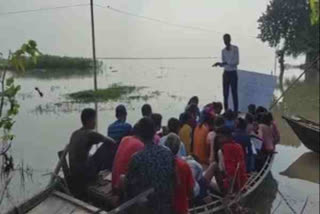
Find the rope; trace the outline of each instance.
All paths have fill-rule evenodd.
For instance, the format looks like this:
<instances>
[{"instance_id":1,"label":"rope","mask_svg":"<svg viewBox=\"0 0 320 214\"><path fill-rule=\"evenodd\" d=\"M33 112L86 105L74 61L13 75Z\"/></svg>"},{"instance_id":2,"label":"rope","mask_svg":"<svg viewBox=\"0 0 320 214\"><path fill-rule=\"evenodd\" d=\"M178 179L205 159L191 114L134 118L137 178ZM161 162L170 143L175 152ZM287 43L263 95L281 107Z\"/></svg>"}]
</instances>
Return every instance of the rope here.
<instances>
[{"instance_id":1,"label":"rope","mask_svg":"<svg viewBox=\"0 0 320 214\"><path fill-rule=\"evenodd\" d=\"M188 29L205 32L209 33L213 33L222 35L225 34L224 32L208 29L202 27L186 25L173 23L168 21L163 20L151 17L143 16L144 15L135 14L131 12L126 11L111 7L112 6L105 6L97 4L94 5L97 7L98 7L110 10L117 13L129 16L147 20L150 21L159 23L176 27ZM240 35L239 33L239 36L247 37L253 39L258 39L257 36L249 35Z\"/></svg>"},{"instance_id":2,"label":"rope","mask_svg":"<svg viewBox=\"0 0 320 214\"><path fill-rule=\"evenodd\" d=\"M59 9L63 9L67 8L76 7L89 6L89 4L77 4L73 5L68 5L64 6L50 7L42 8L26 10L13 11L5 12L0 13L0 16L10 15L26 13L42 11L54 10Z\"/></svg>"},{"instance_id":3,"label":"rope","mask_svg":"<svg viewBox=\"0 0 320 214\"><path fill-rule=\"evenodd\" d=\"M270 110L272 110L277 104L287 93L304 75L311 69L314 64L318 62L319 58L319 57L313 61L307 69L305 69L305 71L290 85L282 94L271 106L269 109Z\"/></svg>"},{"instance_id":4,"label":"rope","mask_svg":"<svg viewBox=\"0 0 320 214\"><path fill-rule=\"evenodd\" d=\"M215 59L219 57L97 57L97 59L115 60L193 60L210 59Z\"/></svg>"}]
</instances>

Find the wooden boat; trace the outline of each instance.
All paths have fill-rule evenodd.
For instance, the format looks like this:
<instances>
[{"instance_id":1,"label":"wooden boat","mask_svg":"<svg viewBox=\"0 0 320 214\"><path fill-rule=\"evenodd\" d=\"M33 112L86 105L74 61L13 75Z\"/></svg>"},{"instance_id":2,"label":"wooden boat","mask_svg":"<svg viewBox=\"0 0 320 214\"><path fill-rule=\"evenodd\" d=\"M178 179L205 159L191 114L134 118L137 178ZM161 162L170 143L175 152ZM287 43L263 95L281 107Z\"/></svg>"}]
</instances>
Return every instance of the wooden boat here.
<instances>
[{"instance_id":1,"label":"wooden boat","mask_svg":"<svg viewBox=\"0 0 320 214\"><path fill-rule=\"evenodd\" d=\"M275 155L275 153L269 156L268 156L263 166L259 172L251 174L247 182L242 189L238 194L234 196L234 198L230 200L226 203L223 198L221 198L217 197L213 202L200 206L189 209L189 213L192 214L209 214L216 213L222 211L236 203L237 203L244 199L258 187L263 181L269 173L272 167Z\"/></svg>"},{"instance_id":2,"label":"wooden boat","mask_svg":"<svg viewBox=\"0 0 320 214\"><path fill-rule=\"evenodd\" d=\"M121 213L128 208L139 201L146 198L148 195L153 193L154 189L149 189L130 200L124 203L110 211L105 211L105 208L98 207L79 200L71 196L67 186L62 184L68 183L68 178L66 162L66 157L67 153L65 149L63 152L59 152L60 159L51 179L49 187L35 196L6 213L9 214L25 214L23 213L34 214L44 213L49 214L74 214L78 213L85 214L95 213L106 214L112 214ZM216 198L210 203L200 206L191 208L189 211L190 214L200 214L215 213L225 209L226 206L230 206L238 202L243 199L256 189L261 183L270 171L273 163L275 154L268 156L262 168L259 172L252 174L243 188L237 195L226 204L222 198ZM110 182L102 185L93 185L88 189L94 197L92 197L96 203L99 199L105 202L110 200ZM64 178L58 176L62 168Z\"/></svg>"},{"instance_id":3,"label":"wooden boat","mask_svg":"<svg viewBox=\"0 0 320 214\"><path fill-rule=\"evenodd\" d=\"M320 130L320 126L319 124L299 116L293 117L288 118L290 117L283 116L283 119L286 120L289 125L298 137L303 144L309 149L315 152L316 152L320 153L320 147L319 138Z\"/></svg>"}]
</instances>

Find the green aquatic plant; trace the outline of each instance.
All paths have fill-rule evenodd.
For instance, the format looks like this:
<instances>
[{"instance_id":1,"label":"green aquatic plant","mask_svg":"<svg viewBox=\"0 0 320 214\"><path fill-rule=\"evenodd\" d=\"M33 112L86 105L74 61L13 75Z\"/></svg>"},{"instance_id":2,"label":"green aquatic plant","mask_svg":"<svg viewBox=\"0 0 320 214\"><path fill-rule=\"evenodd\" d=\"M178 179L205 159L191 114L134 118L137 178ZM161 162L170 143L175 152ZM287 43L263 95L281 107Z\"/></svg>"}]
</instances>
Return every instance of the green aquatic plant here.
<instances>
[{"instance_id":1,"label":"green aquatic plant","mask_svg":"<svg viewBox=\"0 0 320 214\"><path fill-rule=\"evenodd\" d=\"M98 102L114 101L118 100L129 94L139 90L143 88L144 87L129 86L125 86L117 84L114 84L109 87L104 89L98 89L97 91L91 90L86 90L69 94L66 96L69 98L76 101L81 102L91 102L100 101Z\"/></svg>"},{"instance_id":2,"label":"green aquatic plant","mask_svg":"<svg viewBox=\"0 0 320 214\"><path fill-rule=\"evenodd\" d=\"M60 72L64 72L67 70L58 70L61 69L89 69L93 67L93 60L89 58L76 57L58 56L57 56L45 54L40 56L39 56L37 60L37 64L33 63L32 59L30 58L26 60L26 69L30 70L39 69L56 69L51 71ZM98 60L97 64L98 68L102 66L102 62Z\"/></svg>"}]
</instances>

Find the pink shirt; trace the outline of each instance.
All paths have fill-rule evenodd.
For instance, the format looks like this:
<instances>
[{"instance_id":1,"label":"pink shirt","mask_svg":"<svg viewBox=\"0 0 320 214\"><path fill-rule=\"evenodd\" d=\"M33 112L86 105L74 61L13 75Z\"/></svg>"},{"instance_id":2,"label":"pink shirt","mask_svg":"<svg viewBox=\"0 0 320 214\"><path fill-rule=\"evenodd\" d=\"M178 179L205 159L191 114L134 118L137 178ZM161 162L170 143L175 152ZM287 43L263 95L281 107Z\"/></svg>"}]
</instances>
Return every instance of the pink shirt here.
<instances>
[{"instance_id":1,"label":"pink shirt","mask_svg":"<svg viewBox=\"0 0 320 214\"><path fill-rule=\"evenodd\" d=\"M280 142L280 134L277 124L276 125L275 121L273 121L271 126L273 134L274 139L274 143L277 144Z\"/></svg>"},{"instance_id":2,"label":"pink shirt","mask_svg":"<svg viewBox=\"0 0 320 214\"><path fill-rule=\"evenodd\" d=\"M154 143L157 145L159 145L160 141L160 137L161 138L158 134L155 134L154 137Z\"/></svg>"},{"instance_id":3,"label":"pink shirt","mask_svg":"<svg viewBox=\"0 0 320 214\"><path fill-rule=\"evenodd\" d=\"M120 143L114 159L113 167L112 172L112 186L113 190L118 189L120 184L120 177L122 174L126 174L128 170L128 166L130 162L133 155L138 152L144 149L144 143L139 139L133 136L130 136L123 138Z\"/></svg>"}]
</instances>

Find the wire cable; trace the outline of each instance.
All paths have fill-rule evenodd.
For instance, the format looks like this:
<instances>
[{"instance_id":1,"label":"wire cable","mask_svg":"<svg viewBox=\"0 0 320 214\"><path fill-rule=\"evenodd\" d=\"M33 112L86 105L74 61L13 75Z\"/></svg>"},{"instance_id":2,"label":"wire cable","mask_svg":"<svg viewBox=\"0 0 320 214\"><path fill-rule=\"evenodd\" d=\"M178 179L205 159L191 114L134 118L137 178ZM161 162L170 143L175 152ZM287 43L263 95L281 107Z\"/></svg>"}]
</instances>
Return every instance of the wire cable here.
<instances>
[{"instance_id":1,"label":"wire cable","mask_svg":"<svg viewBox=\"0 0 320 214\"><path fill-rule=\"evenodd\" d=\"M214 59L219 58L217 57L97 57L97 59L115 60L191 60Z\"/></svg>"},{"instance_id":2,"label":"wire cable","mask_svg":"<svg viewBox=\"0 0 320 214\"><path fill-rule=\"evenodd\" d=\"M173 23L171 22L155 18L136 14L126 11L111 7L112 6L104 6L97 4L94 5L97 7L101 7L99 8L107 9L114 12L125 15L138 18L144 19L150 21L159 23L172 26L199 31L210 33L221 34L225 34L224 32L216 31L217 30L208 29L200 27L187 25ZM244 36L256 39L258 38L255 36L249 35L251 36ZM245 35L240 35L243 36Z\"/></svg>"},{"instance_id":3,"label":"wire cable","mask_svg":"<svg viewBox=\"0 0 320 214\"><path fill-rule=\"evenodd\" d=\"M89 6L89 4L77 4L73 5L67 5L63 6L51 7L42 8L26 10L12 11L4 12L0 12L0 16L12 15L17 14L30 13L42 11L54 10L70 8L74 7L78 7Z\"/></svg>"}]
</instances>

